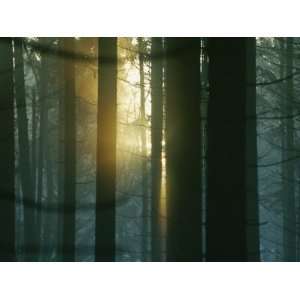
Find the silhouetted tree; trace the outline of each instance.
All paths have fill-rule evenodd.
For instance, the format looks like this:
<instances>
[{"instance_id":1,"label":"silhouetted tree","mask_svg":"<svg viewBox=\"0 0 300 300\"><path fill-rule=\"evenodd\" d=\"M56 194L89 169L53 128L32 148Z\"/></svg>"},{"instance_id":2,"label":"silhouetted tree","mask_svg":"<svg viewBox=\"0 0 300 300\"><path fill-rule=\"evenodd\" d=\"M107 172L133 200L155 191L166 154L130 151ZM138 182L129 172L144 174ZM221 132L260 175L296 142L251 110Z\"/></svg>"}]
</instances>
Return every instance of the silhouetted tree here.
<instances>
[{"instance_id":1,"label":"silhouetted tree","mask_svg":"<svg viewBox=\"0 0 300 300\"><path fill-rule=\"evenodd\" d=\"M116 96L117 84L117 38L99 38L98 47L98 120L97 147L96 196L96 220L95 261L115 261L115 214L116 198L115 194L116 178L116 118L117 100Z\"/></svg>"},{"instance_id":2,"label":"silhouetted tree","mask_svg":"<svg viewBox=\"0 0 300 300\"><path fill-rule=\"evenodd\" d=\"M201 180L201 155L202 151L201 130L200 99L200 38L166 38L166 159L167 218L167 261L202 261L202 204L201 195L202 191Z\"/></svg>"},{"instance_id":3,"label":"silhouetted tree","mask_svg":"<svg viewBox=\"0 0 300 300\"><path fill-rule=\"evenodd\" d=\"M141 145L142 167L142 190L143 204L142 221L143 225L142 234L143 232L142 240L142 244L143 260L148 262L149 258L149 249L148 245L149 237L149 198L148 194L147 173L147 160L146 137L146 129L147 123L145 111L145 104L146 100L145 95L145 75L144 71L145 51L145 43L144 38L138 37L138 57L139 63L140 85L140 113L139 120Z\"/></svg>"},{"instance_id":4,"label":"silhouetted tree","mask_svg":"<svg viewBox=\"0 0 300 300\"><path fill-rule=\"evenodd\" d=\"M162 257L161 254L162 250L161 245L161 222L160 203L161 189L162 169L162 165L161 161L162 157L162 136L163 114L162 82L163 78L163 55L162 38L154 37L151 44L151 102L152 100L151 109L151 164L152 168L151 177L152 211L151 212L151 237L152 261L161 261Z\"/></svg>"},{"instance_id":5,"label":"silhouetted tree","mask_svg":"<svg viewBox=\"0 0 300 300\"><path fill-rule=\"evenodd\" d=\"M34 211L35 205L34 189L32 177L32 171L30 157L29 140L28 125L27 108L25 88L25 82L23 50L23 39L14 39L15 71L15 91L17 114L17 120L19 152L19 168L21 181L23 205L24 209L24 249L26 257L24 258L31 260L37 254L37 250L35 241L36 235L34 219Z\"/></svg>"},{"instance_id":6,"label":"silhouetted tree","mask_svg":"<svg viewBox=\"0 0 300 300\"><path fill-rule=\"evenodd\" d=\"M0 43L0 117L0 140L1 144L0 149L0 169L2 169L0 183L0 261L12 261L16 260L15 249L15 183L15 145L14 140L15 136L14 131L14 103L13 80L13 57L12 42L11 38L1 38Z\"/></svg>"},{"instance_id":7,"label":"silhouetted tree","mask_svg":"<svg viewBox=\"0 0 300 300\"><path fill-rule=\"evenodd\" d=\"M38 149L37 168L38 166L37 175L37 195L36 204L37 202L36 211L36 228L37 232L36 241L38 247L35 259L38 260L41 253L42 235L42 220L43 198L43 194L45 182L45 147L47 139L47 101L48 79L48 74L49 70L48 65L48 59L47 54L41 53L41 64L39 72L39 128ZM46 41L43 42L46 44Z\"/></svg>"},{"instance_id":8,"label":"silhouetted tree","mask_svg":"<svg viewBox=\"0 0 300 300\"><path fill-rule=\"evenodd\" d=\"M282 123L283 130L282 139L282 150L284 163L282 165L282 180L283 184L282 189L283 213L283 245L284 261L296 261L296 237L297 233L296 220L295 193L295 185L293 181L295 180L295 164L293 160L291 160L295 155L294 151L295 147L294 138L294 120L292 116L294 112L294 80L293 77L284 82L284 87L282 99L282 107L281 107L283 116ZM293 38L287 38L283 42L283 52L284 60L282 61L286 76L293 73Z\"/></svg>"},{"instance_id":9,"label":"silhouetted tree","mask_svg":"<svg viewBox=\"0 0 300 300\"><path fill-rule=\"evenodd\" d=\"M252 89L255 85L255 74L254 70L255 62L255 44L246 38L210 38L208 44L209 66L209 88L210 96L208 106L208 144L207 153L208 157L207 168L207 217L206 260L211 261L243 261L259 259L257 213L258 208L256 194L255 156L256 150L256 136L250 126L255 126L255 122L247 123L247 117L255 118L255 115L249 117L247 111L248 106L253 111L255 107L255 94ZM248 173L248 163L255 163L251 166L252 174ZM251 188L251 194L247 191L247 187ZM246 148L252 144L251 149ZM250 240L255 246L249 244Z\"/></svg>"},{"instance_id":10,"label":"silhouetted tree","mask_svg":"<svg viewBox=\"0 0 300 300\"><path fill-rule=\"evenodd\" d=\"M76 198L75 182L76 178L76 125L75 127L76 113L75 86L75 61L73 57L75 53L75 45L74 38L64 38L64 45L65 56L64 65L65 86L64 91L64 206L63 229L63 261L75 261L75 220Z\"/></svg>"},{"instance_id":11,"label":"silhouetted tree","mask_svg":"<svg viewBox=\"0 0 300 300\"><path fill-rule=\"evenodd\" d=\"M246 223L247 227L246 229L247 241L248 261L260 261L259 217L258 178L257 165L258 156L257 153L257 125L256 118L257 120L256 103L256 87L255 83L256 79L256 38L248 38L246 41L246 68L247 66L246 82L247 86L246 91L247 94L246 99L246 201L247 219Z\"/></svg>"},{"instance_id":12,"label":"silhouetted tree","mask_svg":"<svg viewBox=\"0 0 300 300\"><path fill-rule=\"evenodd\" d=\"M63 218L64 188L64 167L65 163L64 156L64 142L65 144L64 136L65 132L64 127L65 126L64 121L64 81L65 75L64 77L65 70L64 65L64 61L63 57L58 57L58 77L59 75L58 84L59 88L58 99L58 142L58 160L57 183L57 250L58 260L62 261L63 255ZM63 38L60 38L58 42L58 49L63 51L64 47L64 43Z\"/></svg>"}]
</instances>

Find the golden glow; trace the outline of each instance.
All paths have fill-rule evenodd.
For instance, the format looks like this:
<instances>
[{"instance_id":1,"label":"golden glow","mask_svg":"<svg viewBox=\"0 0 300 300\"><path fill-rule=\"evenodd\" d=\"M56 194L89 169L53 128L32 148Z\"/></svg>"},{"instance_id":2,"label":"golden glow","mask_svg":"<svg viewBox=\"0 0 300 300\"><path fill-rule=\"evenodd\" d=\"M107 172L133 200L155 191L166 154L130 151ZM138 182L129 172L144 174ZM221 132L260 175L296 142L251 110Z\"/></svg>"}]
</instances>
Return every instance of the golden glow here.
<instances>
[{"instance_id":1,"label":"golden glow","mask_svg":"<svg viewBox=\"0 0 300 300\"><path fill-rule=\"evenodd\" d=\"M145 110L147 122L145 123L141 123L140 116L140 80L138 60L137 57L132 57L134 49L133 46L136 45L136 39L131 39L131 44L127 38L119 38L119 49L118 56L119 60L118 75L118 142L118 148L125 151L136 149L134 150L139 152L135 154L142 155L141 139L139 138L143 130L146 136L146 155L150 155L151 151L151 141L150 143L151 135L150 121L151 111L151 101L149 79L145 75ZM145 64L144 68L146 73L149 72L149 67ZM133 58L131 61L123 60L129 56Z\"/></svg>"},{"instance_id":2,"label":"golden glow","mask_svg":"<svg viewBox=\"0 0 300 300\"><path fill-rule=\"evenodd\" d=\"M145 84L145 113L146 121L142 123L140 110L141 102L139 64L138 57L136 54L136 49L137 39L119 38L118 56L119 60L118 73L118 111L117 138L117 167L119 176L117 180L117 189L130 193L141 193L142 186L141 181L135 178L142 178L143 174L143 162L147 161L147 177L151 177L150 169L151 149L151 111L150 72L148 63L144 64ZM159 209L160 221L161 237L166 236L166 193L165 170L166 160L163 152L161 161L162 163L162 175L160 205ZM142 140L144 134L146 138L145 144L146 153L143 153ZM166 252L164 238L161 239L162 253ZM143 197L138 197L135 201L143 201ZM129 182L137 182L132 184ZM133 179L127 177L133 177Z\"/></svg>"},{"instance_id":3,"label":"golden glow","mask_svg":"<svg viewBox=\"0 0 300 300\"><path fill-rule=\"evenodd\" d=\"M146 161L148 178L146 184L150 184L151 171L150 167L151 151L151 108L150 75L149 64L146 62L144 66L145 78L145 116L146 120L142 122L140 110L141 105L139 63L135 50L137 41L136 39L118 38L118 70L117 93L117 193L117 199L123 199L118 195L140 195L132 197L130 203L131 207L143 200L141 189L144 163ZM76 82L76 94L78 97L78 112L85 110L83 114L79 113L77 117L86 116L86 119L79 121L84 125L80 127L83 130L78 130L78 139L84 143L79 143L79 147L86 147L91 155L95 156L93 160L96 161L97 105L98 81L96 63L84 64L80 63L76 65L76 72L82 74ZM162 158L162 171L161 194L160 208L161 232L162 236L165 236L166 224L166 200L165 177L165 158L163 153ZM117 211L117 215L128 215L127 205L119 205ZM134 208L130 212L138 219L141 215L141 211ZM145 146L146 150L143 154L142 137L145 134ZM117 217L117 222L122 221L118 224L123 224L124 219ZM93 47L94 53L97 53L97 49ZM140 203L137 207L141 207ZM94 44L97 44L95 39Z\"/></svg>"}]
</instances>

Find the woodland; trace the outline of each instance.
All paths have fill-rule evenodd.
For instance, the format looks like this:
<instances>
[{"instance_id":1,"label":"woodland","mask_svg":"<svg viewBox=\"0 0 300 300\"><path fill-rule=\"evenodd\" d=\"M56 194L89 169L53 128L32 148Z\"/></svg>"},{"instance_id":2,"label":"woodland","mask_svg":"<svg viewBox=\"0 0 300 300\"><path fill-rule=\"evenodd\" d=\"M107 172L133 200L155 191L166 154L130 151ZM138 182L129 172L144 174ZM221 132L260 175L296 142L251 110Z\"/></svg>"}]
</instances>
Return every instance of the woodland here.
<instances>
[{"instance_id":1,"label":"woodland","mask_svg":"<svg viewBox=\"0 0 300 300\"><path fill-rule=\"evenodd\" d=\"M300 38L286 37L229 38L173 37L49 37L7 38L1 37L0 45L0 261L90 261L195 262L300 261Z\"/></svg>"}]
</instances>

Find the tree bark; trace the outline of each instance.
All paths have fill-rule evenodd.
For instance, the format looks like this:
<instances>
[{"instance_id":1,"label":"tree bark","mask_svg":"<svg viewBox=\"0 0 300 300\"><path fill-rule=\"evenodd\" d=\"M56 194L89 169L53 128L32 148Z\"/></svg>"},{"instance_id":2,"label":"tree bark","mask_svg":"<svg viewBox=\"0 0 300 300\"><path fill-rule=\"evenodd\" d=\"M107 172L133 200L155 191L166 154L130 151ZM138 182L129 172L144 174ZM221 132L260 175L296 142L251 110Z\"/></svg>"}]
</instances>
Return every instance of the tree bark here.
<instances>
[{"instance_id":1,"label":"tree bark","mask_svg":"<svg viewBox=\"0 0 300 300\"><path fill-rule=\"evenodd\" d=\"M0 141L0 167L1 171L0 189L0 261L16 261L15 246L15 165L15 147L14 140L15 136L14 127L14 103L13 80L13 59L12 42L11 38L0 38L0 53L1 57L0 64Z\"/></svg>"},{"instance_id":2,"label":"tree bark","mask_svg":"<svg viewBox=\"0 0 300 300\"><path fill-rule=\"evenodd\" d=\"M167 261L202 261L202 202L201 195L202 191L201 180L201 156L202 152L201 129L200 100L200 38L166 38L166 102L166 182L167 204Z\"/></svg>"},{"instance_id":3,"label":"tree bark","mask_svg":"<svg viewBox=\"0 0 300 300\"><path fill-rule=\"evenodd\" d=\"M115 195L116 177L116 121L117 98L116 94L117 86L117 38L99 38L98 47L98 120L97 149L97 162L96 185L96 224L95 257L95 261L115 261L115 213L116 199Z\"/></svg>"},{"instance_id":4,"label":"tree bark","mask_svg":"<svg viewBox=\"0 0 300 300\"><path fill-rule=\"evenodd\" d=\"M33 198L35 205L36 203L36 187L37 177L36 170L37 156L36 151L37 153L37 127L36 100L36 94L34 88L32 91L32 136L31 155L31 161L32 169L31 167L32 175L33 194Z\"/></svg>"},{"instance_id":5,"label":"tree bark","mask_svg":"<svg viewBox=\"0 0 300 300\"><path fill-rule=\"evenodd\" d=\"M207 166L207 212L206 261L239 261L258 260L258 244L258 225L257 221L258 209L256 193L256 146L255 122L251 121L246 108L254 110L255 106L255 94L252 89L255 81L255 73L253 68L255 53L253 49L253 40L250 52L250 41L246 38L210 38L208 42L209 68L209 86L210 96L208 106L208 146L207 153L208 157ZM249 165L252 169L248 172L248 163L253 165ZM246 149L252 145L251 149Z\"/></svg>"},{"instance_id":6,"label":"tree bark","mask_svg":"<svg viewBox=\"0 0 300 300\"><path fill-rule=\"evenodd\" d=\"M37 239L38 247L37 260L40 253L41 242L42 224L42 204L43 200L44 180L44 162L46 130L46 100L47 78L47 70L46 59L44 55L42 55L41 60L40 86L39 97L39 134L38 155L38 159L37 190L37 196L36 217L36 221Z\"/></svg>"},{"instance_id":7,"label":"tree bark","mask_svg":"<svg viewBox=\"0 0 300 300\"><path fill-rule=\"evenodd\" d=\"M143 219L142 217L143 222L142 231L142 244L143 260L148 261L150 257L149 254L149 249L148 245L149 237L149 202L147 180L147 159L146 136L146 128L147 124L145 114L145 103L146 101L145 96L144 61L144 43L143 38L139 37L138 40L139 62L140 86L140 129L141 144L142 166L142 185L143 207L142 213Z\"/></svg>"},{"instance_id":8,"label":"tree bark","mask_svg":"<svg viewBox=\"0 0 300 300\"><path fill-rule=\"evenodd\" d=\"M295 186L293 181L295 180L295 169L293 160L282 164L283 171L282 169L283 192L282 196L283 206L283 233L284 255L284 261L296 261L296 237L297 233L296 220L295 193ZM295 151L294 138L294 118L289 118L283 121L284 132L283 139L284 139L283 144L284 159L288 160L295 156L294 151ZM294 87L293 77L286 81L285 85L285 91L283 99L283 115L288 116L293 115ZM293 71L293 38L287 38L285 54L286 58L286 74L291 74Z\"/></svg>"},{"instance_id":9,"label":"tree bark","mask_svg":"<svg viewBox=\"0 0 300 300\"><path fill-rule=\"evenodd\" d=\"M151 235L152 261L162 261L161 251L162 253L161 244L161 228L160 209L162 166L161 160L162 156L162 135L163 113L162 84L163 69L162 62L163 59L158 57L163 55L162 38L152 38L151 51L151 99L152 103L151 112L152 117L151 124L151 178L152 211L151 214Z\"/></svg>"},{"instance_id":10,"label":"tree bark","mask_svg":"<svg viewBox=\"0 0 300 300\"><path fill-rule=\"evenodd\" d=\"M257 146L256 101L256 86L253 84L256 80L256 38L248 38L246 41L246 65L247 69L246 80L248 84L246 91L246 166L246 194L247 226L246 230L247 238L247 243L248 261L260 261L259 229L259 214L258 189L257 154Z\"/></svg>"},{"instance_id":11,"label":"tree bark","mask_svg":"<svg viewBox=\"0 0 300 300\"><path fill-rule=\"evenodd\" d=\"M19 142L19 166L21 181L23 205L24 209L24 243L25 259L32 260L37 253L37 246L35 242L36 233L34 219L34 203L35 205L34 188L32 178L32 172L30 160L28 125L27 110L26 102L24 70L23 47L23 43L22 39L14 39L15 51L15 92L17 112L18 144Z\"/></svg>"},{"instance_id":12,"label":"tree bark","mask_svg":"<svg viewBox=\"0 0 300 300\"><path fill-rule=\"evenodd\" d=\"M64 98L64 160L64 207L63 230L63 261L75 261L75 220L76 198L76 188L75 184L76 176L76 128L75 124L76 116L75 82L75 62L71 55L75 53L75 43L74 38L64 38L64 50L69 54L64 60L64 73L65 77Z\"/></svg>"}]
</instances>

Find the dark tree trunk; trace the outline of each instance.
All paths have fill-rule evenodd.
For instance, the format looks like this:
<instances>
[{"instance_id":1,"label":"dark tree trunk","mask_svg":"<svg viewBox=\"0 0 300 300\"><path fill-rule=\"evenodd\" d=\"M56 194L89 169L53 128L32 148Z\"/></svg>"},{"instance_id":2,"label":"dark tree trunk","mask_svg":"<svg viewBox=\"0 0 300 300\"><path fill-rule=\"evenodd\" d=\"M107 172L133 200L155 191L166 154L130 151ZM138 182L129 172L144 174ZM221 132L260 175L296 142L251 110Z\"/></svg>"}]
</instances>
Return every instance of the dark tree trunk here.
<instances>
[{"instance_id":1,"label":"dark tree trunk","mask_svg":"<svg viewBox=\"0 0 300 300\"><path fill-rule=\"evenodd\" d=\"M0 141L0 171L2 169L0 183L0 261L16 261L15 248L15 167L15 156L14 133L14 103L13 80L13 61L12 40L9 38L0 38L0 53L1 57L0 64Z\"/></svg>"},{"instance_id":2,"label":"dark tree trunk","mask_svg":"<svg viewBox=\"0 0 300 300\"><path fill-rule=\"evenodd\" d=\"M36 219L36 227L37 235L36 233L37 252L35 256L34 260L38 260L40 256L41 247L42 227L42 218L43 200L45 176L44 172L45 166L45 145L47 134L46 130L47 112L47 98L46 100L47 82L48 78L47 77L48 68L47 63L47 58L44 53L41 57L40 85L39 96L39 132L38 153L37 188L36 213L35 211Z\"/></svg>"},{"instance_id":3,"label":"dark tree trunk","mask_svg":"<svg viewBox=\"0 0 300 300\"><path fill-rule=\"evenodd\" d=\"M57 248L57 252L58 260L61 261L62 259L63 247L63 243L62 239L63 235L63 214L64 192L64 136L64 120L63 113L64 115L63 108L63 95L60 95L59 104L59 120L58 151L58 164L57 191Z\"/></svg>"},{"instance_id":4,"label":"dark tree trunk","mask_svg":"<svg viewBox=\"0 0 300 300\"><path fill-rule=\"evenodd\" d=\"M142 217L143 222L142 231L142 244L143 260L148 262L149 258L149 249L148 245L149 237L149 202L147 180L147 161L146 138L146 128L147 124L145 114L145 93L144 64L144 60L145 50L143 38L139 37L138 40L139 62L140 86L140 124L139 122L140 128L141 145L142 165L142 185L143 207Z\"/></svg>"},{"instance_id":5,"label":"dark tree trunk","mask_svg":"<svg viewBox=\"0 0 300 300\"><path fill-rule=\"evenodd\" d=\"M53 235L55 224L54 216L55 212L53 211L55 194L54 175L55 170L54 167L54 152L56 144L54 137L54 131L52 125L52 119L53 109L56 105L56 100L52 97L53 91L57 89L56 83L57 79L55 75L55 77L51 74L56 65L55 64L56 61L54 56L48 56L48 68L49 72L48 79L48 86L46 98L46 122L45 129L47 133L47 137L45 143L45 177L46 181L45 188L46 192L42 214L42 257L41 257L43 261L48 261L52 259L55 248L55 243ZM47 38L47 42L48 46L51 51L55 51L53 47L53 38Z\"/></svg>"},{"instance_id":6,"label":"dark tree trunk","mask_svg":"<svg viewBox=\"0 0 300 300\"><path fill-rule=\"evenodd\" d=\"M49 157L51 154L51 149L52 144L49 124L50 124L48 115L49 113L49 108L51 100L49 91L51 86L49 73L51 69L50 66L50 59L48 53L41 53L41 60L42 58L40 77L40 124L39 139L38 178L37 201L37 223L36 228L38 232L37 236L38 240L38 251L37 256L41 260L47 260L47 255L45 251L49 250L51 242L48 236L48 229L47 222L48 218L51 213L47 207L52 201L54 190L52 182L53 181ZM46 47L50 47L51 39L46 38L41 39Z\"/></svg>"},{"instance_id":7,"label":"dark tree trunk","mask_svg":"<svg viewBox=\"0 0 300 300\"><path fill-rule=\"evenodd\" d=\"M284 132L283 139L285 140L283 150L285 154L284 160L290 160L282 165L283 171L283 200L283 233L284 255L284 261L296 261L296 218L295 195L295 187L294 183L295 177L295 172L294 161L290 159L296 156L294 141L294 119L291 117L283 120ZM285 87L285 91L283 99L283 116L289 116L293 115L294 95L294 82L292 77L286 81ZM293 38L287 38L285 56L286 54L286 76L287 76L293 73Z\"/></svg>"},{"instance_id":8,"label":"dark tree trunk","mask_svg":"<svg viewBox=\"0 0 300 300\"><path fill-rule=\"evenodd\" d=\"M255 155L256 136L253 128L250 130L250 125L255 127L255 121L247 122L247 107L251 107L253 114L255 105L255 94L252 90L255 82L255 73L253 68L255 53L253 41L250 52L250 41L246 38L210 38L208 43L209 65L209 83L210 97L208 107L208 147L207 151L208 159L207 179L208 183L207 200L207 237L206 242L207 250L206 261L239 261L258 260L258 235L256 186ZM247 162L255 164L250 166L252 171L247 173ZM247 185L251 190L251 196L247 189ZM248 244L250 240L253 245ZM251 145L251 149L246 149Z\"/></svg>"},{"instance_id":9,"label":"dark tree trunk","mask_svg":"<svg viewBox=\"0 0 300 300\"><path fill-rule=\"evenodd\" d=\"M256 87L254 84L256 80L256 38L248 38L246 41L246 58L247 76L246 80L248 84L246 97L246 193L247 191L246 198L247 202L246 206L247 214L247 241L248 261L260 261L259 231L259 220L258 187L257 160L257 140L256 117Z\"/></svg>"},{"instance_id":10,"label":"dark tree trunk","mask_svg":"<svg viewBox=\"0 0 300 300\"><path fill-rule=\"evenodd\" d=\"M34 218L34 206L35 202L34 193L34 188L32 178L32 172L30 160L28 124L25 88L23 49L23 43L22 39L15 39L15 91L17 114L18 141L19 145L19 166L21 181L23 205L24 209L24 243L25 258L30 260L35 256L37 248L34 237L36 236Z\"/></svg>"},{"instance_id":11,"label":"dark tree trunk","mask_svg":"<svg viewBox=\"0 0 300 300\"><path fill-rule=\"evenodd\" d=\"M36 94L34 88L32 91L32 137L31 156L31 161L32 169L31 167L32 175L33 197L33 200L35 203L36 199L36 178L37 180L36 171L36 166L37 158L36 154L37 146L37 124L36 105Z\"/></svg>"},{"instance_id":12,"label":"dark tree trunk","mask_svg":"<svg viewBox=\"0 0 300 300\"><path fill-rule=\"evenodd\" d=\"M285 103L284 96L281 96L280 100L280 110L283 118L282 119L280 125L281 150L281 160L284 161L286 160L286 152L285 147L286 149L285 138L285 124L286 120L284 119L285 111ZM284 38L278 38L279 48L279 61L280 59L279 74L280 78L283 78L285 76L286 68L285 69L286 61L285 51L286 39ZM280 170L281 174L281 181L280 202L282 210L282 227L284 226L284 215L285 195L284 180L283 178L287 177L285 173L286 169L283 163ZM284 262L285 259L284 240L284 228L282 228L282 242L280 248L281 258ZM285 95L285 85L283 80L280 84L280 90L282 95Z\"/></svg>"},{"instance_id":13,"label":"dark tree trunk","mask_svg":"<svg viewBox=\"0 0 300 300\"><path fill-rule=\"evenodd\" d=\"M75 53L75 43L74 38L64 38L64 49L68 55L66 55L64 62L65 88L64 101L64 153L64 208L63 231L63 261L75 261L75 220L76 198L75 182L76 178L76 128L75 124L76 112L75 89L75 62L71 55Z\"/></svg>"},{"instance_id":14,"label":"dark tree trunk","mask_svg":"<svg viewBox=\"0 0 300 300\"><path fill-rule=\"evenodd\" d=\"M167 261L202 261L202 202L201 195L202 191L201 180L201 156L202 152L201 131L200 98L200 38L167 38L166 41L166 121L166 160L167 226Z\"/></svg>"},{"instance_id":15,"label":"dark tree trunk","mask_svg":"<svg viewBox=\"0 0 300 300\"><path fill-rule=\"evenodd\" d=\"M57 189L57 206L56 204L57 212L57 260L62 262L63 246L63 214L64 192L64 138L64 102L64 61L63 57L58 57L57 61L58 67L58 85L59 89L58 117L58 160L57 183L56 181ZM63 51L64 47L63 42L63 38L59 38L59 44L58 49Z\"/></svg>"},{"instance_id":16,"label":"dark tree trunk","mask_svg":"<svg viewBox=\"0 0 300 300\"><path fill-rule=\"evenodd\" d=\"M53 142L50 138L48 138L47 147L45 150L46 165L47 185L47 193L45 209L43 209L43 229L44 227L42 238L43 236L43 247L44 251L43 252L44 256L43 260L50 260L54 250L54 242L53 233L54 221L52 208L54 203L54 179L53 160L52 151L51 146L52 148ZM50 129L48 126L47 133ZM47 123L49 126L49 118ZM48 206L51 209L47 209Z\"/></svg>"},{"instance_id":17,"label":"dark tree trunk","mask_svg":"<svg viewBox=\"0 0 300 300\"><path fill-rule=\"evenodd\" d=\"M162 65L163 55L162 38L152 38L151 55L151 99L152 103L151 138L151 167L152 171L151 176L152 211L151 214L151 237L152 261L162 261L161 252L162 252L161 245L161 235L160 202L161 188L162 166L161 160L162 156L162 134L163 110L162 87L163 66Z\"/></svg>"},{"instance_id":18,"label":"dark tree trunk","mask_svg":"<svg viewBox=\"0 0 300 300\"><path fill-rule=\"evenodd\" d=\"M33 200L34 204L33 211L33 218L35 229L34 242L36 247L35 252L38 252L38 233L36 221L37 214L36 216L37 198L37 147L38 143L37 142L37 101L36 92L34 88L33 88L31 93L32 99L31 104L32 102L32 124L31 128L32 132L31 153L31 166L32 166L31 170L33 193Z\"/></svg>"},{"instance_id":19,"label":"dark tree trunk","mask_svg":"<svg viewBox=\"0 0 300 300\"><path fill-rule=\"evenodd\" d=\"M117 82L117 38L99 38L98 49L98 55L99 59L98 66L98 123L97 146L97 163L96 186L96 229L95 252L95 261L115 261L115 210L116 200L115 196L116 174L116 116L117 100L116 96Z\"/></svg>"}]
</instances>

